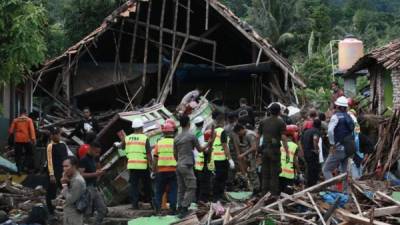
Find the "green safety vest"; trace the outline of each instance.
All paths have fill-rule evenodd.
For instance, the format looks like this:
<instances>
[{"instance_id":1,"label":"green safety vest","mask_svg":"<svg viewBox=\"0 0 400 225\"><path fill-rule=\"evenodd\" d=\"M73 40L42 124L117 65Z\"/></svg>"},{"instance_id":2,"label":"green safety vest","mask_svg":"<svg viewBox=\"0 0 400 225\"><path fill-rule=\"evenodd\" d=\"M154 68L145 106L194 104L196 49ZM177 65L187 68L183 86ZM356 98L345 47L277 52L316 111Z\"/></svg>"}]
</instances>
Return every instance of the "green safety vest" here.
<instances>
[{"instance_id":1,"label":"green safety vest","mask_svg":"<svg viewBox=\"0 0 400 225\"><path fill-rule=\"evenodd\" d=\"M178 164L177 163L174 157L173 147L174 143L174 139L172 138L163 138L157 142L158 156L158 166L175 166Z\"/></svg>"},{"instance_id":2,"label":"green safety vest","mask_svg":"<svg viewBox=\"0 0 400 225\"><path fill-rule=\"evenodd\" d=\"M216 130L215 128L216 136L216 137L213 143L212 158L212 160L217 161L223 161L227 159L227 158L224 151L221 140L221 135L224 130L223 128L217 128Z\"/></svg>"},{"instance_id":3,"label":"green safety vest","mask_svg":"<svg viewBox=\"0 0 400 225\"><path fill-rule=\"evenodd\" d=\"M200 171L202 171L204 167L204 154L203 152L199 152L197 156L196 155L195 164L195 170Z\"/></svg>"},{"instance_id":4,"label":"green safety vest","mask_svg":"<svg viewBox=\"0 0 400 225\"><path fill-rule=\"evenodd\" d=\"M290 162L286 163L286 152L284 148L282 146L281 149L281 168L282 170L280 174L280 177L283 177L289 179L294 179L295 175L294 168L294 158L298 145L292 142L288 142L289 156L289 161Z\"/></svg>"},{"instance_id":5,"label":"green safety vest","mask_svg":"<svg viewBox=\"0 0 400 225\"><path fill-rule=\"evenodd\" d=\"M147 136L143 134L130 134L132 135L128 135L125 139L125 153L128 160L127 167L127 169L144 170L146 170L148 166L147 156L146 149Z\"/></svg>"}]
</instances>

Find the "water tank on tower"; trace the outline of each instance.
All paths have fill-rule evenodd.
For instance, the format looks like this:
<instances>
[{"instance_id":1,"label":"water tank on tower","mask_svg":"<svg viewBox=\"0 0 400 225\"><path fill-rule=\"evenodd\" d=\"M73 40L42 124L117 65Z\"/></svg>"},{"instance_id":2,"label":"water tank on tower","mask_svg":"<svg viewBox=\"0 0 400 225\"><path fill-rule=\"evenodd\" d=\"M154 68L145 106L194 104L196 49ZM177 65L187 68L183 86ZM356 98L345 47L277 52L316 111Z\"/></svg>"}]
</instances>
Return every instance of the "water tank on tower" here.
<instances>
[{"instance_id":1,"label":"water tank on tower","mask_svg":"<svg viewBox=\"0 0 400 225\"><path fill-rule=\"evenodd\" d=\"M345 71L349 69L364 55L364 51L363 42L360 40L351 35L347 35L344 39L340 41L338 46L339 52L338 54L339 58L339 71Z\"/></svg>"}]
</instances>

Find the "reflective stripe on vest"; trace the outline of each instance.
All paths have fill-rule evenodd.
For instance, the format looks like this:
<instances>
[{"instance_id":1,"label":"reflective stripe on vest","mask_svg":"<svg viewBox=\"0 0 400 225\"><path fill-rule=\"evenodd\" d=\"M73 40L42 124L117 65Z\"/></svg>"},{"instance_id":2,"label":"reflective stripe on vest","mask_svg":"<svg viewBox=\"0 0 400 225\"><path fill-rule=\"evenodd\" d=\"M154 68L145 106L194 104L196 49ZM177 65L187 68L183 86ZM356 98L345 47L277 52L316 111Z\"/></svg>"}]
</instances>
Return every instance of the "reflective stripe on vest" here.
<instances>
[{"instance_id":1,"label":"reflective stripe on vest","mask_svg":"<svg viewBox=\"0 0 400 225\"><path fill-rule=\"evenodd\" d=\"M286 152L284 148L282 146L281 149L281 166L282 172L280 173L280 177L282 177L290 179L294 179L295 176L293 162L294 164L294 156L296 152L298 145L292 142L288 142L289 156L289 161L290 162L286 163Z\"/></svg>"},{"instance_id":2,"label":"reflective stripe on vest","mask_svg":"<svg viewBox=\"0 0 400 225\"><path fill-rule=\"evenodd\" d=\"M214 161L222 161L227 159L222 145L221 139L221 135L224 129L222 128L217 128L216 130L215 128L216 136L216 137L213 143L212 157Z\"/></svg>"},{"instance_id":3,"label":"reflective stripe on vest","mask_svg":"<svg viewBox=\"0 0 400 225\"><path fill-rule=\"evenodd\" d=\"M128 158L127 169L145 170L148 166L146 150L146 146L147 136L143 134L131 134L125 138L125 145L126 143L125 149L126 157Z\"/></svg>"},{"instance_id":4,"label":"reflective stripe on vest","mask_svg":"<svg viewBox=\"0 0 400 225\"><path fill-rule=\"evenodd\" d=\"M175 160L173 151L174 139L172 138L163 138L157 142L158 156L158 166L176 166L177 164L176 160Z\"/></svg>"},{"instance_id":5,"label":"reflective stripe on vest","mask_svg":"<svg viewBox=\"0 0 400 225\"><path fill-rule=\"evenodd\" d=\"M195 160L195 170L200 171L202 171L204 167L204 154L203 152L199 152L197 155L197 156Z\"/></svg>"}]
</instances>

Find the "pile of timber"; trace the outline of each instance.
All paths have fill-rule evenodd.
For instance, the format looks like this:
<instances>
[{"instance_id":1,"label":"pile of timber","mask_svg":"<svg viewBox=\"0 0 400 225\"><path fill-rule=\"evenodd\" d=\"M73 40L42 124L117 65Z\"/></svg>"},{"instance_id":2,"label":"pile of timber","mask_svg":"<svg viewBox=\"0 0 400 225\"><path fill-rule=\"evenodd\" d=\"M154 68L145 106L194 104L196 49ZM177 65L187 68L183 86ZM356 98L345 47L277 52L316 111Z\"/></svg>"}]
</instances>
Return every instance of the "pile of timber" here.
<instances>
[{"instance_id":1,"label":"pile of timber","mask_svg":"<svg viewBox=\"0 0 400 225\"><path fill-rule=\"evenodd\" d=\"M8 212L11 217L15 216L20 218L28 215L31 209L36 205L44 205L44 197L45 191L43 187L39 186L35 189L26 188L19 184L12 182L11 179L7 179L7 180L0 184L0 210L4 210L4 211Z\"/></svg>"},{"instance_id":2,"label":"pile of timber","mask_svg":"<svg viewBox=\"0 0 400 225\"><path fill-rule=\"evenodd\" d=\"M385 172L387 172L400 158L400 151L399 147L400 137L399 133L400 131L400 111L396 110L391 117L387 119L380 123L378 131L379 135L374 154L371 155L366 162L365 171L366 174L374 174L378 169L378 175L382 178Z\"/></svg>"},{"instance_id":3,"label":"pile of timber","mask_svg":"<svg viewBox=\"0 0 400 225\"><path fill-rule=\"evenodd\" d=\"M382 181L353 181L345 173L328 180L290 195L282 193L279 199L275 199L268 193L253 204L246 204L241 207L231 205L231 203L225 204L223 213L216 213L214 208L210 205L208 212L199 216L199 211L180 221L173 223L176 225L197 224L206 225L234 225L257 224L263 221L269 221L275 224L310 224L314 225L339 224L373 224L380 225L397 224L400 218L395 216L400 214L400 203L390 196L393 188L388 186ZM345 179L349 179L348 201L340 208L339 197L329 204L324 201L321 196L322 191L327 191L335 184Z\"/></svg>"}]
</instances>

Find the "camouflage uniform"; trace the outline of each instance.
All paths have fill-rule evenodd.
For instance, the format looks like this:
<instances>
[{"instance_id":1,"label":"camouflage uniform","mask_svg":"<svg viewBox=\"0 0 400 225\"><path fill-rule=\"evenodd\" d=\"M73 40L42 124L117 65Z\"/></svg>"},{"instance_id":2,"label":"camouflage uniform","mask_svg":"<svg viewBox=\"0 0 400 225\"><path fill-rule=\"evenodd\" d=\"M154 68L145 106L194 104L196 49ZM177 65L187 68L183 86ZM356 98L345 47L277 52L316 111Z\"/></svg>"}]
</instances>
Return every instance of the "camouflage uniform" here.
<instances>
[{"instance_id":1,"label":"camouflage uniform","mask_svg":"<svg viewBox=\"0 0 400 225\"><path fill-rule=\"evenodd\" d=\"M245 159L247 166L247 177L249 181L249 189L254 192L256 192L260 190L260 181L257 173L256 154L255 152L247 155ZM256 133L250 130L247 130L245 135L240 141L240 147L241 153L243 153L250 149L253 143L256 142Z\"/></svg>"}]
</instances>

